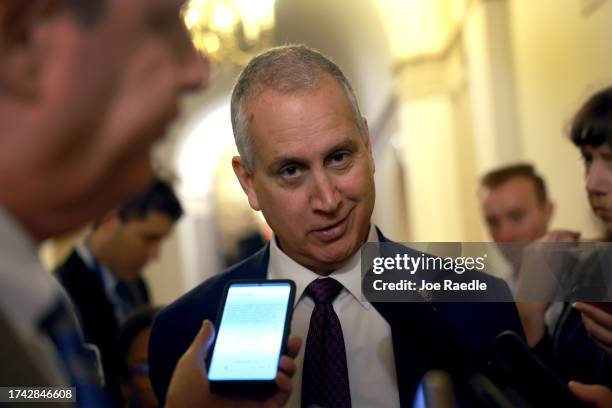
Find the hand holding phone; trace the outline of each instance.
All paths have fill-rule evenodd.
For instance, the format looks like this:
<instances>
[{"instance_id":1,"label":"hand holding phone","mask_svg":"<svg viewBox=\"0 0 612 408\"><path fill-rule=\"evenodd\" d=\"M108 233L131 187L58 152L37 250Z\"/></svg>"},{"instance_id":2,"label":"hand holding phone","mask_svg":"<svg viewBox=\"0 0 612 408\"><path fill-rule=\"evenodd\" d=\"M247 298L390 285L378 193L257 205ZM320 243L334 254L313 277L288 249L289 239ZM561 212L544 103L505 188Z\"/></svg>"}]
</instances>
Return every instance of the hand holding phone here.
<instances>
[{"instance_id":1,"label":"hand holding phone","mask_svg":"<svg viewBox=\"0 0 612 408\"><path fill-rule=\"evenodd\" d=\"M253 408L262 407L270 408L284 406L289 398L292 388L291 379L297 369L293 360L297 355L301 346L301 338L294 336L288 340L286 349L287 355L282 357L280 361L280 368L276 378L277 392L264 399L240 398L211 394L204 360L207 356L215 335L213 326L209 321L205 321L191 345L179 361L173 375L168 392L165 406L171 408L178 407L182 408L189 407L230 408L241 408L248 406Z\"/></svg>"},{"instance_id":2,"label":"hand holding phone","mask_svg":"<svg viewBox=\"0 0 612 408\"><path fill-rule=\"evenodd\" d=\"M218 334L210 355L208 367L208 378L212 392L223 394L244 395L269 395L277 390L276 377L289 332L295 293L295 284L290 280L252 280L250 281L232 281L226 286L217 321Z\"/></svg>"},{"instance_id":3,"label":"hand holding phone","mask_svg":"<svg viewBox=\"0 0 612 408\"><path fill-rule=\"evenodd\" d=\"M599 347L605 351L611 359L612 357L612 316L611 309L612 303L606 302L575 302L572 306L581 313L582 321L586 330Z\"/></svg>"}]
</instances>

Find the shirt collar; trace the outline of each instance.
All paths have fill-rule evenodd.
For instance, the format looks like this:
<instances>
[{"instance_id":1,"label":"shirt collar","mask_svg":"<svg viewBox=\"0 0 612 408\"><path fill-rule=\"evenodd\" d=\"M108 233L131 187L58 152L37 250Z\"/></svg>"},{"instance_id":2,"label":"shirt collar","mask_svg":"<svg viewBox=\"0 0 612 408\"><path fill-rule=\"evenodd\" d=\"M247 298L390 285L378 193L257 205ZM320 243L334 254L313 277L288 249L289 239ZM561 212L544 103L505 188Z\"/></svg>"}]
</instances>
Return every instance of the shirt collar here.
<instances>
[{"instance_id":1,"label":"shirt collar","mask_svg":"<svg viewBox=\"0 0 612 408\"><path fill-rule=\"evenodd\" d=\"M295 306L303 298L306 287L315 279L324 278L295 261L283 252L277 244L275 235L271 237L270 244L270 256L268 268L268 279L289 279L295 282L296 287ZM330 274L329 276L335 279L342 284L348 293L347 294L353 296L365 309L369 309L372 305L363 297L361 289L361 251L357 251L343 266ZM374 226L370 225L367 242L378 242L378 235Z\"/></svg>"}]
</instances>

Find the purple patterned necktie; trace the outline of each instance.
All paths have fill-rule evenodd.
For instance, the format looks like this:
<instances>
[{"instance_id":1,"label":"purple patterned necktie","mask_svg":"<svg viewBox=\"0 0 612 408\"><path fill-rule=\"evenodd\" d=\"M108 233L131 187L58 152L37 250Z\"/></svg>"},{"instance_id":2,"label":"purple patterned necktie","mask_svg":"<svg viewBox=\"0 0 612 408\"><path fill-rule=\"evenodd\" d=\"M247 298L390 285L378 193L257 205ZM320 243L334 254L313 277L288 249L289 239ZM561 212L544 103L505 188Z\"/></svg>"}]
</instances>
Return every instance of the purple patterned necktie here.
<instances>
[{"instance_id":1,"label":"purple patterned necktie","mask_svg":"<svg viewBox=\"0 0 612 408\"><path fill-rule=\"evenodd\" d=\"M351 408L351 403L345 345L339 318L333 308L332 303L343 288L342 284L331 278L324 278L313 281L306 289L306 293L315 301L315 306L311 316L304 358L302 385L302 407L309 407L313 405L328 408Z\"/></svg>"}]
</instances>

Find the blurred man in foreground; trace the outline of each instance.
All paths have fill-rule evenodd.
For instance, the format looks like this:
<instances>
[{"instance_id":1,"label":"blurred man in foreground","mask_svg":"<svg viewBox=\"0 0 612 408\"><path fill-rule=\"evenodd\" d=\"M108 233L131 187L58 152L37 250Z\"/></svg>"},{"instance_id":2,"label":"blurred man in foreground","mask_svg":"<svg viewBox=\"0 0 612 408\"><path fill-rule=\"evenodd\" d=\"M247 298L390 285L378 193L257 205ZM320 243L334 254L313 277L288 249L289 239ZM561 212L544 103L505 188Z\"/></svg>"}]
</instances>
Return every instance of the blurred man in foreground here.
<instances>
[{"instance_id":1,"label":"blurred man in foreground","mask_svg":"<svg viewBox=\"0 0 612 408\"><path fill-rule=\"evenodd\" d=\"M2 333L0 384L4 386L75 386L79 406L106 406L107 399L100 391L94 357L84 346L72 306L59 284L42 267L37 259L36 244L49 237L68 232L100 216L123 200L145 189L152 181L150 146L161 137L178 111L179 97L187 91L198 89L208 78L208 67L194 49L181 15L182 0L50 0L22 1L0 0L0 222L0 326ZM175 406L197 405L210 399L205 372L199 359L213 336L212 326L206 322L181 362L168 404ZM281 373L278 378L281 385L280 403L290 388L287 376Z\"/></svg>"}]
</instances>

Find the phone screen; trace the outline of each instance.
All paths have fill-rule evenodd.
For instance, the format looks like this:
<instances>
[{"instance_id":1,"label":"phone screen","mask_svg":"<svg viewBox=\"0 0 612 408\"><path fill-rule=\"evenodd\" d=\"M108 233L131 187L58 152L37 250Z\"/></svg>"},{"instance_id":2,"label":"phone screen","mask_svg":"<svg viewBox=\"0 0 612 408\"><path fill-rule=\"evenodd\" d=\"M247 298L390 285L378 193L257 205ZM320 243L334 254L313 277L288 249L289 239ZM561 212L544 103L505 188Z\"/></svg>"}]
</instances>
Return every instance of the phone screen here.
<instances>
[{"instance_id":1,"label":"phone screen","mask_svg":"<svg viewBox=\"0 0 612 408\"><path fill-rule=\"evenodd\" d=\"M277 375L280 356L291 292L291 285L286 282L264 282L260 283L234 283L229 287L210 364L208 378L213 381L273 380Z\"/></svg>"}]
</instances>

